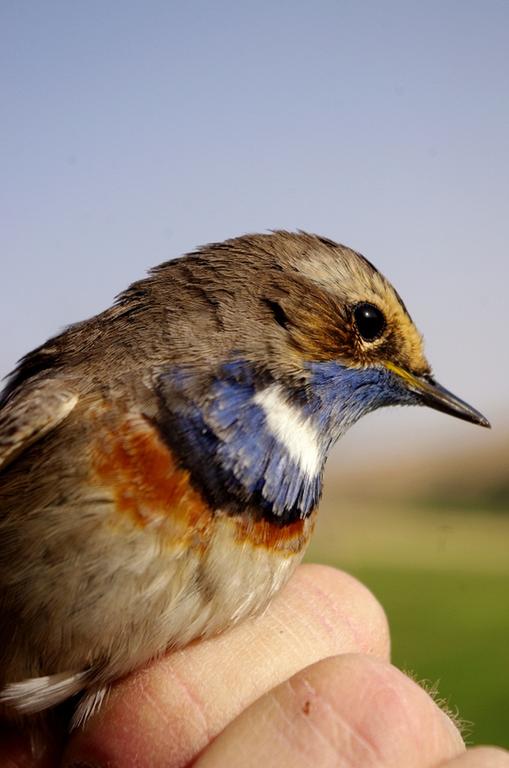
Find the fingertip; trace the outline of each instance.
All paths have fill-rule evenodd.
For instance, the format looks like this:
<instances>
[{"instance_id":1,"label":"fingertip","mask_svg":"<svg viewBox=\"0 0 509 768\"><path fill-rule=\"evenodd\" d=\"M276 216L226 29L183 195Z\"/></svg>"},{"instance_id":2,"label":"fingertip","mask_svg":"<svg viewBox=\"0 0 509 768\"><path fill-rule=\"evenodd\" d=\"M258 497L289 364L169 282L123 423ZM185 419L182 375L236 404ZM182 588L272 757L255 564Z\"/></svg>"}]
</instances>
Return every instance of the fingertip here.
<instances>
[{"instance_id":1,"label":"fingertip","mask_svg":"<svg viewBox=\"0 0 509 768\"><path fill-rule=\"evenodd\" d=\"M401 737L401 748L406 744L411 752L418 754L425 751L428 755L435 749L438 761L442 750L449 758L464 750L464 743L458 728L418 684L394 666L375 657L358 654L348 654L313 665L309 671L317 681L328 701L344 710L345 717L350 718L357 732L370 742L377 743L380 748L391 748L395 732ZM334 680L343 688L352 692L347 707L337 696ZM327 673L324 674L323 664L327 664ZM409 751L408 760L413 756Z\"/></svg>"},{"instance_id":2,"label":"fingertip","mask_svg":"<svg viewBox=\"0 0 509 768\"><path fill-rule=\"evenodd\" d=\"M378 658L352 654L328 658L310 666L262 697L225 729L198 761L196 766L211 768L232 764L236 755L242 754L245 767L263 765L267 768L290 764L296 768L318 765L383 765L406 766L422 764L422 756L426 754L426 764L435 765L464 751L464 746L459 733L421 688L395 668Z\"/></svg>"},{"instance_id":3,"label":"fingertip","mask_svg":"<svg viewBox=\"0 0 509 768\"><path fill-rule=\"evenodd\" d=\"M294 589L302 596L303 590L322 612L325 621L329 623L336 619L336 627L341 629L344 639L348 628L351 634L350 647L343 647L341 652L352 652L372 655L385 660L390 659L390 631L387 617L384 609L376 597L363 583L347 572L322 564L304 564L298 568L287 589Z\"/></svg>"},{"instance_id":4,"label":"fingertip","mask_svg":"<svg viewBox=\"0 0 509 768\"><path fill-rule=\"evenodd\" d=\"M509 768L509 752L502 748L490 746L479 746L470 748L467 752L453 759L441 764L439 768Z\"/></svg>"}]
</instances>

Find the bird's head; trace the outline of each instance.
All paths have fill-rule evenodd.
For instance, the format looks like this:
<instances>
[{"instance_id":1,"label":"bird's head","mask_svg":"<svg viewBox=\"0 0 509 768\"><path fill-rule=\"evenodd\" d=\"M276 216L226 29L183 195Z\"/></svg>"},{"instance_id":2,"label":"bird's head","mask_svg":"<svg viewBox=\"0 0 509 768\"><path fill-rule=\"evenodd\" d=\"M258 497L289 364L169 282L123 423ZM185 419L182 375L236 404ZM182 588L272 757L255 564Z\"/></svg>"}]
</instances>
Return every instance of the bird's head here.
<instances>
[{"instance_id":1,"label":"bird's head","mask_svg":"<svg viewBox=\"0 0 509 768\"><path fill-rule=\"evenodd\" d=\"M365 258L351 249L313 235L276 232L263 241L273 249L276 271L268 276L260 276L260 296L272 316L272 333L277 333L286 348L280 359L281 371L291 362L307 382L308 389L331 407L338 424L349 425L364 413L385 405L425 405L482 426L490 426L480 413L435 382L423 349L423 340L400 296L387 279Z\"/></svg>"},{"instance_id":2,"label":"bird's head","mask_svg":"<svg viewBox=\"0 0 509 768\"><path fill-rule=\"evenodd\" d=\"M249 492L258 491L273 504L272 513L283 515L297 503L303 515L313 501L305 495L320 475L330 446L351 425L367 412L389 405L426 405L482 426L490 426L484 416L438 384L423 353L423 341L398 293L370 262L355 251L320 237L303 233L276 232L268 235L247 236L207 247L180 262L187 275L187 291L191 282L195 310L196 344L189 346L187 356L214 373L202 393L190 397L200 412L196 428L211 439L211 451ZM203 316L210 318L204 332ZM182 442L186 435L174 429Z\"/></svg>"}]
</instances>

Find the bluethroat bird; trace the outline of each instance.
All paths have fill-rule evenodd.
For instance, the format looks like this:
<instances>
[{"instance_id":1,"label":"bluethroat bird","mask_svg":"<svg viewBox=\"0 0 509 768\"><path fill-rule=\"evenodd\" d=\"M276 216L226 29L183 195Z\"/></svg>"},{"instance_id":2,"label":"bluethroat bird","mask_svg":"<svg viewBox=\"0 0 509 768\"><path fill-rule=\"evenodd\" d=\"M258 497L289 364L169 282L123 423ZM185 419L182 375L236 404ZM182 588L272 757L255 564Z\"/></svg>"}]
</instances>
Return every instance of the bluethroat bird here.
<instances>
[{"instance_id":1,"label":"bluethroat bird","mask_svg":"<svg viewBox=\"0 0 509 768\"><path fill-rule=\"evenodd\" d=\"M279 232L228 239L156 267L146 279L134 283L102 314L72 326L24 357L8 380L0 400L0 709L6 718L30 717L78 695L73 724L79 724L97 709L112 682L166 651L218 632L264 608L301 560L315 523L325 461L332 445L361 415L388 405L425 405L485 427L485 417L436 383L423 353L423 341L398 293L370 262L354 251L315 234Z\"/></svg>"}]
</instances>

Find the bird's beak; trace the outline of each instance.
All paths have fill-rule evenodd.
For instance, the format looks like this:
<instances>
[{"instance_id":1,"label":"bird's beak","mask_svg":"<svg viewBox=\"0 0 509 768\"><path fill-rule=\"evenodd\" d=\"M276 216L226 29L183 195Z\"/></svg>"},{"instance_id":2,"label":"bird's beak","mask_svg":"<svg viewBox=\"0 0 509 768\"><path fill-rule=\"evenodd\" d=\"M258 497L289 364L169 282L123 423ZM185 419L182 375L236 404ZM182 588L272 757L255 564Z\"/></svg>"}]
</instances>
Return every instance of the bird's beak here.
<instances>
[{"instance_id":1,"label":"bird's beak","mask_svg":"<svg viewBox=\"0 0 509 768\"><path fill-rule=\"evenodd\" d=\"M457 397L433 380L431 376L418 376L390 362L386 362L385 367L402 379L406 388L416 395L418 402L422 404L459 418L484 427L491 428L490 423L481 413Z\"/></svg>"}]
</instances>

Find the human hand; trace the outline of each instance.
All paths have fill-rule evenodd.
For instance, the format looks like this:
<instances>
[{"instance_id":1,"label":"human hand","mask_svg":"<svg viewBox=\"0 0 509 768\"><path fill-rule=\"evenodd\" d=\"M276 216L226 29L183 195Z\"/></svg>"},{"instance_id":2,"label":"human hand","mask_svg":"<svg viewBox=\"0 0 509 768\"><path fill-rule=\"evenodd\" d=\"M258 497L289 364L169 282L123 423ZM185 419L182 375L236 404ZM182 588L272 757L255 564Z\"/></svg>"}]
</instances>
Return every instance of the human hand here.
<instances>
[{"instance_id":1,"label":"human hand","mask_svg":"<svg viewBox=\"0 0 509 768\"><path fill-rule=\"evenodd\" d=\"M83 729L72 734L66 747L62 765L134 768L174 768L192 765L196 768L270 766L327 766L411 768L509 768L509 755L501 750L485 748L466 751L457 728L418 685L389 664L389 631L383 610L366 588L346 574L321 566L303 565L263 615L210 640L198 643L157 661L115 685L107 702ZM0 767L45 768L59 764L54 753L34 762L15 736L1 750Z\"/></svg>"}]
</instances>

